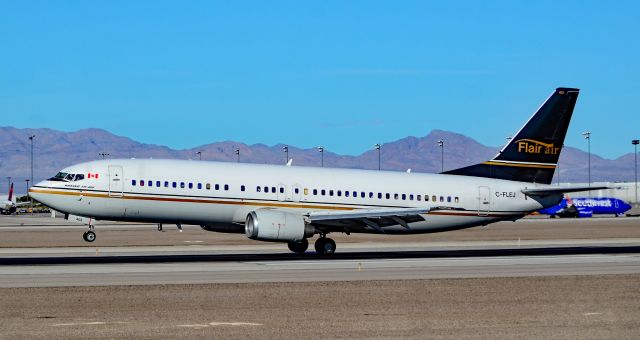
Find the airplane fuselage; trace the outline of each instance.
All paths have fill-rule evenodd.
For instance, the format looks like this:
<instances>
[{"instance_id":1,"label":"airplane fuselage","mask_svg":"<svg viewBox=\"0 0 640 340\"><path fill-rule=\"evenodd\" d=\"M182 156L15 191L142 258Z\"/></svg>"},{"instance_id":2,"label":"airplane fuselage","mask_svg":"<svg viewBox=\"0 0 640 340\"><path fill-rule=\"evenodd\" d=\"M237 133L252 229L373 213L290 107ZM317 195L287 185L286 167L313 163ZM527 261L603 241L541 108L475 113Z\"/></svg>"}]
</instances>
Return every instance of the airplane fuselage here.
<instances>
[{"instance_id":1,"label":"airplane fuselage","mask_svg":"<svg viewBox=\"0 0 640 340\"><path fill-rule=\"evenodd\" d=\"M84 179L73 181L44 181L31 188L30 195L37 200L61 212L107 220L195 224L221 230L243 232L245 220L250 212L262 208L272 208L296 211L300 213L315 211L351 211L359 209L398 208L445 208L428 214L423 221L411 223L409 229L399 225L385 228L384 233L428 233L484 225L502 220L514 220L545 206L556 204L561 197L548 198L544 201L531 199L520 190L536 187L531 183L450 175L343 169L171 160L145 160L129 159L97 161L79 164L61 171L70 174L83 174ZM364 227L350 232L378 232L378 229Z\"/></svg>"}]
</instances>

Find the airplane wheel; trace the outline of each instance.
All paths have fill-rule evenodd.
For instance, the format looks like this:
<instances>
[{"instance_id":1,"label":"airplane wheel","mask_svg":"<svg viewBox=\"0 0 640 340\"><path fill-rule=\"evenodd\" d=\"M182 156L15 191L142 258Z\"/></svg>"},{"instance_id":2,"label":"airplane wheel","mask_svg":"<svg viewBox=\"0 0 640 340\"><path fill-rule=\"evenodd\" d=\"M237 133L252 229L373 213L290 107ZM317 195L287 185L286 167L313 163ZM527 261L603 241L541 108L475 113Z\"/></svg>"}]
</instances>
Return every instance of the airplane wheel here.
<instances>
[{"instance_id":1,"label":"airplane wheel","mask_svg":"<svg viewBox=\"0 0 640 340\"><path fill-rule=\"evenodd\" d=\"M336 242L329 238L322 238L322 237L315 241L315 248L316 252L322 255L333 255L336 249Z\"/></svg>"},{"instance_id":2,"label":"airplane wheel","mask_svg":"<svg viewBox=\"0 0 640 340\"><path fill-rule=\"evenodd\" d=\"M83 234L83 236L84 240L88 242L94 242L96 238L96 234L92 231L88 231Z\"/></svg>"},{"instance_id":3,"label":"airplane wheel","mask_svg":"<svg viewBox=\"0 0 640 340\"><path fill-rule=\"evenodd\" d=\"M296 242L288 242L288 247L291 251L299 254L303 254L308 249L309 243L307 239L303 239L303 240Z\"/></svg>"}]
</instances>

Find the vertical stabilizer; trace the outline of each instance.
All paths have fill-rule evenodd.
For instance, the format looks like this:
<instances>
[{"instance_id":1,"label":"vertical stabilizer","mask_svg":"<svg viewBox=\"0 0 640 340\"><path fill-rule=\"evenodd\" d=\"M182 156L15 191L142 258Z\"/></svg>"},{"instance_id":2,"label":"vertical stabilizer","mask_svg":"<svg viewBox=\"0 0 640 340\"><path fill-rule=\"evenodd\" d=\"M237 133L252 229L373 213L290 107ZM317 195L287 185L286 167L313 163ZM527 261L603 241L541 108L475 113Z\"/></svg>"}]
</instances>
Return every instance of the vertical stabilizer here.
<instances>
[{"instance_id":1,"label":"vertical stabilizer","mask_svg":"<svg viewBox=\"0 0 640 340\"><path fill-rule=\"evenodd\" d=\"M13 202L13 195L14 187L12 182L10 185L10 187L8 195L8 201Z\"/></svg>"},{"instance_id":2,"label":"vertical stabilizer","mask_svg":"<svg viewBox=\"0 0 640 340\"><path fill-rule=\"evenodd\" d=\"M515 135L505 147L490 161L462 168L445 172L445 174L450 174L493 178L546 184L550 184L556 167L576 102L579 93L579 89L569 88L558 88Z\"/></svg>"}]
</instances>

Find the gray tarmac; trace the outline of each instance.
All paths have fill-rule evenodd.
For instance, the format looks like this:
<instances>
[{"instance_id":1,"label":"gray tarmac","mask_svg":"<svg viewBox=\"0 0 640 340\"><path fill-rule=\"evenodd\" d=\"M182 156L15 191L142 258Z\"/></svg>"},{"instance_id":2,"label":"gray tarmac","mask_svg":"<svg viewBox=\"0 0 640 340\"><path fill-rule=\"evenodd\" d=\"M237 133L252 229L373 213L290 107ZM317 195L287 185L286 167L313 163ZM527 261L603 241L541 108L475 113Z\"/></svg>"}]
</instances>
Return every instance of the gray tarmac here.
<instances>
[{"instance_id":1,"label":"gray tarmac","mask_svg":"<svg viewBox=\"0 0 640 340\"><path fill-rule=\"evenodd\" d=\"M331 235L338 243L338 254L329 260L309 252L302 257L288 252L284 244L253 242L242 235L205 232L196 226L185 226L183 233L167 225L162 233L152 225L103 222L97 225L98 240L90 245L80 238L85 227L42 216L1 216L0 229L0 338L213 338L314 338L327 336L337 338L602 338L637 339L640 333L640 218L606 218L554 220L539 217L446 233L403 236L369 235Z\"/></svg>"}]
</instances>

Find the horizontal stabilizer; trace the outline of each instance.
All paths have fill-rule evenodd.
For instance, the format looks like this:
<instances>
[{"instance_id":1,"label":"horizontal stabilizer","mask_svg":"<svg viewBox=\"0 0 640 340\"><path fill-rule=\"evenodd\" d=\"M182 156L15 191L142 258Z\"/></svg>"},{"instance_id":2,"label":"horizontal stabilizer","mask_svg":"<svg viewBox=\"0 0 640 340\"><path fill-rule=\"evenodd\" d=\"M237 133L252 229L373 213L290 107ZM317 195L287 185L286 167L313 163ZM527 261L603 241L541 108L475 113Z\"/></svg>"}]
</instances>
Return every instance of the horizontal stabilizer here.
<instances>
[{"instance_id":1,"label":"horizontal stabilizer","mask_svg":"<svg viewBox=\"0 0 640 340\"><path fill-rule=\"evenodd\" d=\"M602 186L590 186L592 187L584 186L578 187L551 187L543 188L523 189L522 191L525 195L534 196L546 196L566 193L588 191L606 189L613 189L616 187Z\"/></svg>"}]
</instances>

